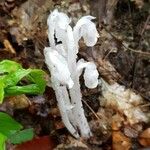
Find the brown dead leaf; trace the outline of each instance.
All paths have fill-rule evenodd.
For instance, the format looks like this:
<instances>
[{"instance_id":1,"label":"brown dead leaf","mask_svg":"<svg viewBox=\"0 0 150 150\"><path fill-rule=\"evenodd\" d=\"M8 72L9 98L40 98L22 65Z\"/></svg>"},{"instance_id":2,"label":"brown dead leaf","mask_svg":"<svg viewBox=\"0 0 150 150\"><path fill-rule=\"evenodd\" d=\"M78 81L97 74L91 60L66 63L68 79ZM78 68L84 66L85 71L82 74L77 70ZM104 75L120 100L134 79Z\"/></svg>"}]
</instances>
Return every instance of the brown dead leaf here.
<instances>
[{"instance_id":1,"label":"brown dead leaf","mask_svg":"<svg viewBox=\"0 0 150 150\"><path fill-rule=\"evenodd\" d=\"M139 137L139 142L142 146L146 147L150 146L150 128L148 128L142 132Z\"/></svg>"},{"instance_id":2,"label":"brown dead leaf","mask_svg":"<svg viewBox=\"0 0 150 150\"><path fill-rule=\"evenodd\" d=\"M83 142L82 143L82 139L78 140L70 136L69 135L65 144L62 144L62 143L58 145L55 149L56 150L90 150L88 146Z\"/></svg>"},{"instance_id":3,"label":"brown dead leaf","mask_svg":"<svg viewBox=\"0 0 150 150\"><path fill-rule=\"evenodd\" d=\"M138 124L137 124L133 126L128 126L130 125L126 126L125 126L124 130L124 134L128 137L133 138L137 138L139 134L139 133L142 129L142 125Z\"/></svg>"},{"instance_id":4,"label":"brown dead leaf","mask_svg":"<svg viewBox=\"0 0 150 150\"><path fill-rule=\"evenodd\" d=\"M46 30L47 26L46 27L47 12L52 9L53 9L54 5L53 1L49 1L45 0L41 1L42 0L28 0L20 5L20 7L16 7L12 12L11 15L13 16L13 20L11 20L9 21L10 29L10 33L16 37L16 41L20 44L22 44L22 42L27 40L30 39L34 39L40 45L41 45L43 49L43 45L45 45L46 34Z\"/></svg>"},{"instance_id":5,"label":"brown dead leaf","mask_svg":"<svg viewBox=\"0 0 150 150\"><path fill-rule=\"evenodd\" d=\"M60 112L58 108L58 107L54 108L51 108L49 112L49 115L53 117L54 118L60 117Z\"/></svg>"},{"instance_id":6,"label":"brown dead leaf","mask_svg":"<svg viewBox=\"0 0 150 150\"><path fill-rule=\"evenodd\" d=\"M3 42L4 46L5 46L6 50L13 54L16 54L16 52L12 45L11 44L6 38Z\"/></svg>"},{"instance_id":7,"label":"brown dead leaf","mask_svg":"<svg viewBox=\"0 0 150 150\"><path fill-rule=\"evenodd\" d=\"M62 121L55 121L54 125L57 130L62 129L65 127Z\"/></svg>"},{"instance_id":8,"label":"brown dead leaf","mask_svg":"<svg viewBox=\"0 0 150 150\"><path fill-rule=\"evenodd\" d=\"M12 96L7 98L9 104L12 108L17 109L21 109L29 107L29 106L31 103L29 99L23 94L22 95Z\"/></svg>"},{"instance_id":9,"label":"brown dead leaf","mask_svg":"<svg viewBox=\"0 0 150 150\"><path fill-rule=\"evenodd\" d=\"M54 141L51 137L47 136L42 136L44 137L35 138L31 141L26 142L17 146L15 146L17 147L13 149L15 150L53 150L55 146L55 142Z\"/></svg>"},{"instance_id":10,"label":"brown dead leaf","mask_svg":"<svg viewBox=\"0 0 150 150\"><path fill-rule=\"evenodd\" d=\"M144 0L130 0L133 1L135 3L138 8L142 8L144 4Z\"/></svg>"},{"instance_id":11,"label":"brown dead leaf","mask_svg":"<svg viewBox=\"0 0 150 150\"><path fill-rule=\"evenodd\" d=\"M112 141L113 141L112 145L112 149L115 150L129 150L131 147L131 140L122 133L123 132L117 131L113 131L112 136Z\"/></svg>"},{"instance_id":12,"label":"brown dead leaf","mask_svg":"<svg viewBox=\"0 0 150 150\"><path fill-rule=\"evenodd\" d=\"M128 123L132 125L141 122L147 122L148 120L148 119L146 111L143 111L142 107L139 107L146 103L142 97L138 94L136 94L133 90L129 89L126 89L125 86L120 85L117 83L110 85L107 83L102 79L101 80L102 91L102 95L100 98L100 105L104 107L111 108L116 111L125 116Z\"/></svg>"},{"instance_id":13,"label":"brown dead leaf","mask_svg":"<svg viewBox=\"0 0 150 150\"><path fill-rule=\"evenodd\" d=\"M118 114L117 114L113 116L112 119L112 130L116 131L120 129L122 125L122 121L125 120Z\"/></svg>"}]
</instances>

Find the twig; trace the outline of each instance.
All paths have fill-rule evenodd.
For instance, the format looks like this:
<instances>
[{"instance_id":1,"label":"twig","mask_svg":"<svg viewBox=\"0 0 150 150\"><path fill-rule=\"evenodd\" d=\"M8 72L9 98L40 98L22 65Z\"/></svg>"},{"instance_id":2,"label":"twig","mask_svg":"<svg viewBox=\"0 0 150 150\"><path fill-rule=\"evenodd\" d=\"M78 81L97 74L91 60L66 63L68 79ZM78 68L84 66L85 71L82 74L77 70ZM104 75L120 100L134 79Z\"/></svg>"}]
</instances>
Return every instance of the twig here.
<instances>
[{"instance_id":1,"label":"twig","mask_svg":"<svg viewBox=\"0 0 150 150\"><path fill-rule=\"evenodd\" d=\"M148 24L150 19L150 14L147 18L143 28L140 34L142 36L146 28L147 24Z\"/></svg>"},{"instance_id":2,"label":"twig","mask_svg":"<svg viewBox=\"0 0 150 150\"><path fill-rule=\"evenodd\" d=\"M143 55L148 55L150 58L150 53L148 52L144 52L140 50L135 50L131 48L127 47L122 43L122 46L128 50L133 51L131 52L139 53Z\"/></svg>"},{"instance_id":3,"label":"twig","mask_svg":"<svg viewBox=\"0 0 150 150\"><path fill-rule=\"evenodd\" d=\"M120 41L122 46L128 50L129 50L136 53L140 53L141 55L145 55L149 57L150 57L150 53L148 52L144 52L140 50L135 50L131 48L124 46L126 45L115 36L110 32L108 31L104 25L102 25L106 32L109 33L112 37L118 41Z\"/></svg>"},{"instance_id":4,"label":"twig","mask_svg":"<svg viewBox=\"0 0 150 150\"><path fill-rule=\"evenodd\" d=\"M99 116L94 112L94 111L88 104L85 100L82 100L89 109L94 115L96 118L96 119L100 120Z\"/></svg>"},{"instance_id":5,"label":"twig","mask_svg":"<svg viewBox=\"0 0 150 150\"><path fill-rule=\"evenodd\" d=\"M13 54L16 54L16 52L12 45L11 44L6 38L3 42L4 45L7 50Z\"/></svg>"}]
</instances>

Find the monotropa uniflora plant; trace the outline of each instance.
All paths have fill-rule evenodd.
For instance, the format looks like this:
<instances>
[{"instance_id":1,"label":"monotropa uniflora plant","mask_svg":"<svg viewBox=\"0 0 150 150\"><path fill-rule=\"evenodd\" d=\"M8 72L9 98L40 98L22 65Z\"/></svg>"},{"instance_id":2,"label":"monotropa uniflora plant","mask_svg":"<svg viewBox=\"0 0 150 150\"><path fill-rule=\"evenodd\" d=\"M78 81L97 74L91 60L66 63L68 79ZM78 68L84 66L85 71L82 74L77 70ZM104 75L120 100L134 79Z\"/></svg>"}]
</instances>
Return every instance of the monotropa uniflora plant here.
<instances>
[{"instance_id":1,"label":"monotropa uniflora plant","mask_svg":"<svg viewBox=\"0 0 150 150\"><path fill-rule=\"evenodd\" d=\"M51 78L52 86L55 91L57 102L58 100L58 105L62 118L64 124L69 131L74 137L79 138L80 136L88 138L92 135L89 125L85 116L82 103L82 96L81 94L79 78L84 69L84 77L85 85L89 88L93 88L97 87L98 83L98 77L99 75L94 62L87 62L83 59L77 60L77 54L79 50L79 46L78 43L81 38L83 38L84 42L87 46L91 47L95 45L99 36L95 24L91 20L96 18L92 16L85 16L80 19L73 28L69 25L71 20L67 15L61 12L58 12L58 10L54 10L49 16L47 21L48 27L48 35L50 47L47 47L44 49L45 61L51 74ZM56 38L60 42L56 42Z\"/></svg>"}]
</instances>

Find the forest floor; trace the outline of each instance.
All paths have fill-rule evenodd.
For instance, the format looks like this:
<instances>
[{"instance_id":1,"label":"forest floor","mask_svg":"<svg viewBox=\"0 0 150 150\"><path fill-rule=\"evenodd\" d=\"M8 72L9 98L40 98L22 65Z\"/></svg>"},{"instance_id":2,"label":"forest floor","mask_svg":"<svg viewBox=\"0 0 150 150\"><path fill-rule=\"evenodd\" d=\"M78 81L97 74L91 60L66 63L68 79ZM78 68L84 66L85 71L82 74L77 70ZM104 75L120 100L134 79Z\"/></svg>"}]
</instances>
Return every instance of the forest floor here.
<instances>
[{"instance_id":1,"label":"forest floor","mask_svg":"<svg viewBox=\"0 0 150 150\"><path fill-rule=\"evenodd\" d=\"M57 105L55 94L48 81L45 92L42 96L26 95L15 96L6 98L4 102L0 107L0 111L5 111L11 115L26 128L33 127L36 136L32 141L24 143L18 146L7 144L7 150L42 150L59 149L74 150L79 149L92 150L123 150L143 150L150 149L150 98L150 16L149 12L150 4L145 0L108 0L107 3L102 0L84 1L86 0L62 0L21 0L14 2L14 6L6 7L7 0L0 0L0 60L8 59L16 61L22 64L24 68L38 68L47 72L47 80L50 81L49 73L44 61L43 50L45 46L48 46L47 29L46 21L50 11L57 8L72 17L73 23L82 16L90 14L97 17L95 21L100 35L98 42L93 48L87 48L80 40L80 45L79 58L83 58L86 60L90 60L94 61L102 78L109 84L109 88L115 89L110 86L118 83L118 87L124 87L123 102L117 101L118 96L111 93L109 98L102 90L100 85L91 91L84 86L82 76L81 79L81 89L83 97L83 102L85 114L88 119L93 135L89 140L82 138L78 140L73 138L69 133L63 124L61 118ZM132 94L141 100L130 103ZM127 104L131 105L133 108L127 111L123 108ZM142 117L134 117L135 110L141 110L136 114ZM124 96L130 94L130 98ZM142 120L143 117L147 118Z\"/></svg>"}]
</instances>

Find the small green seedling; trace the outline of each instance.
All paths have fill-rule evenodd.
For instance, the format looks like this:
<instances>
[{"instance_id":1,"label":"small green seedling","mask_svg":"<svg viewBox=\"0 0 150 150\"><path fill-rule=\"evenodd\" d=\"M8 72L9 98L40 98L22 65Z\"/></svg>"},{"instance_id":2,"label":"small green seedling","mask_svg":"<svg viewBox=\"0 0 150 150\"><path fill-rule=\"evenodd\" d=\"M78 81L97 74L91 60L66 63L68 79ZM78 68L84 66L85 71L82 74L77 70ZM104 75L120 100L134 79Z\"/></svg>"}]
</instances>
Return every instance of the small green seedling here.
<instances>
[{"instance_id":1,"label":"small green seedling","mask_svg":"<svg viewBox=\"0 0 150 150\"><path fill-rule=\"evenodd\" d=\"M19 64L13 61L8 60L4 60L0 62L0 103L2 103L5 96L10 96L22 94L41 94L44 92L46 84L46 82L44 79L44 75L45 75L44 71L43 71L39 69L25 69Z\"/></svg>"}]
</instances>

